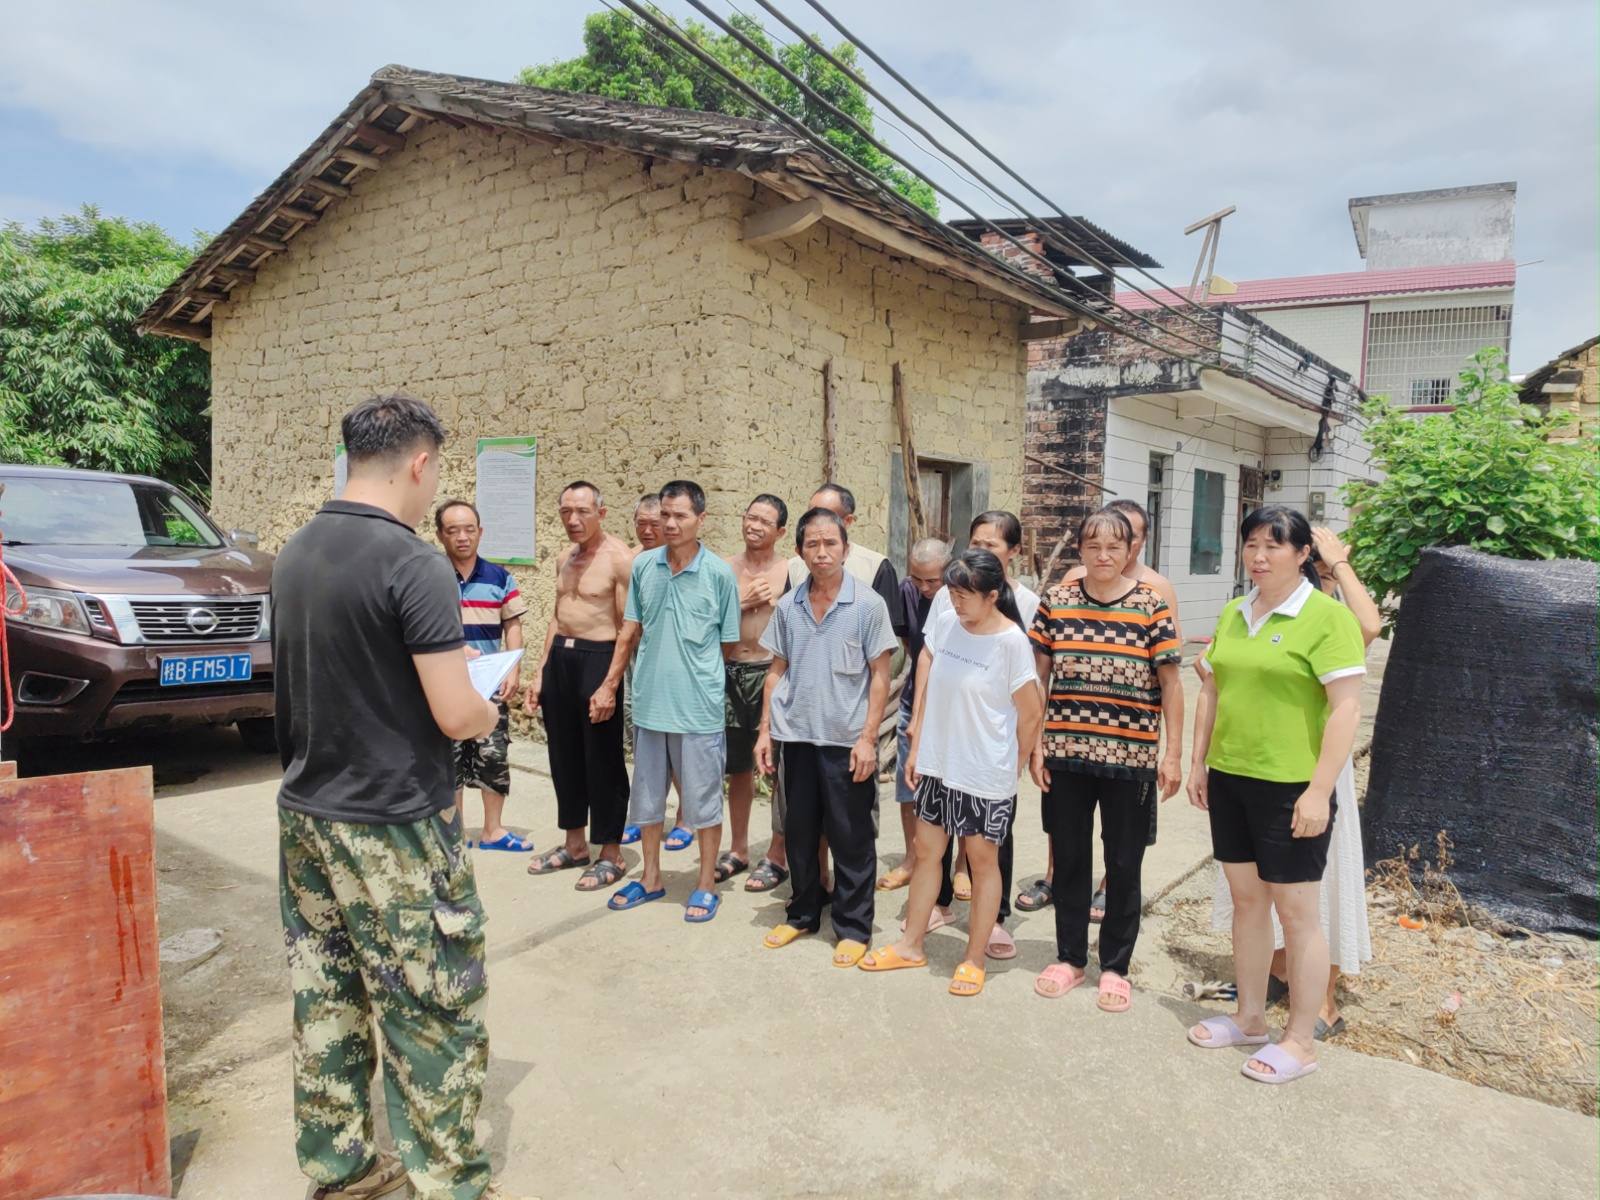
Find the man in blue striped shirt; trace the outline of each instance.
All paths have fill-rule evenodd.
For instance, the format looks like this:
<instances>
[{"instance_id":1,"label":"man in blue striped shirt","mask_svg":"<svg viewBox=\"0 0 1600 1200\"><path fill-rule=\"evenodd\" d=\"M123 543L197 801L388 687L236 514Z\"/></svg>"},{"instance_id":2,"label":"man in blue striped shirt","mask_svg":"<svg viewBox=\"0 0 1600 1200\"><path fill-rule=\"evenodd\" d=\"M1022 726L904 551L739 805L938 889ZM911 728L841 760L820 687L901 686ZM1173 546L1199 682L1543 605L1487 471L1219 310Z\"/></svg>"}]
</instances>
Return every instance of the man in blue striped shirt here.
<instances>
[{"instance_id":1,"label":"man in blue striped shirt","mask_svg":"<svg viewBox=\"0 0 1600 1200\"><path fill-rule=\"evenodd\" d=\"M449 499L439 506L435 515L436 532L455 570L460 588L463 632L466 645L484 655L523 647L521 619L528 609L513 578L503 567L478 557L483 530L477 508L467 500ZM479 849L524 852L534 849L530 840L507 830L503 824L503 812L510 785L508 700L518 689L518 672L510 672L496 697L501 716L494 730L484 738L454 743L456 802L460 804L465 787L476 782L483 802L484 818L478 845Z\"/></svg>"}]
</instances>

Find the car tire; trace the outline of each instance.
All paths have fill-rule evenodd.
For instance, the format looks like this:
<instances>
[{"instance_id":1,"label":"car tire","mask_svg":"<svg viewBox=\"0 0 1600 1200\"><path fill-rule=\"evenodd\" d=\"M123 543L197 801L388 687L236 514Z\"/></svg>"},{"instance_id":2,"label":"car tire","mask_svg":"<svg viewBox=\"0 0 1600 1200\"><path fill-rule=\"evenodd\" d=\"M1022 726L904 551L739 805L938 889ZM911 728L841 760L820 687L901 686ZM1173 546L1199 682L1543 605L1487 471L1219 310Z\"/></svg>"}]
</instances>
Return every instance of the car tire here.
<instances>
[{"instance_id":1,"label":"car tire","mask_svg":"<svg viewBox=\"0 0 1600 1200\"><path fill-rule=\"evenodd\" d=\"M236 724L243 743L248 750L260 754L269 754L277 752L278 746L275 731L275 723L273 718L252 718L238 721Z\"/></svg>"}]
</instances>

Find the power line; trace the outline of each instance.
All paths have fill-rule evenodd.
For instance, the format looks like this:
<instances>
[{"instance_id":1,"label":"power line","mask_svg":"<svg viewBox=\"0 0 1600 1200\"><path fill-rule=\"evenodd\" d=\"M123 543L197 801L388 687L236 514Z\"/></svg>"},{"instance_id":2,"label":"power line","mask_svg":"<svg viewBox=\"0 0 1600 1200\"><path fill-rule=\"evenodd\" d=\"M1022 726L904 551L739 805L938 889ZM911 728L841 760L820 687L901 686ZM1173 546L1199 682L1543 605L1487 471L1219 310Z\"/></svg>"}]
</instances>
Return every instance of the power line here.
<instances>
[{"instance_id":1,"label":"power line","mask_svg":"<svg viewBox=\"0 0 1600 1200\"><path fill-rule=\"evenodd\" d=\"M631 0L620 0L644 25L643 30L664 47L663 37L691 55L831 161L868 186L890 206L923 223L927 216L872 172L823 139L748 82L684 35L672 20ZM1215 349L1135 314L1128 314L1168 338L1180 338L1216 360L1195 358L1167 344L1158 343L1110 318L1104 310L1088 307L1081 299L972 242L941 224L938 228L945 240L961 250L980 253L997 269L1050 295L1061 307L1085 317L1125 337L1198 367L1229 370L1219 357L1222 342L1239 344L1241 340L1228 334L1219 316ZM856 130L867 142L896 161L935 190L950 199L1025 254L1043 263L1054 279L1055 267L1022 243L878 142L872 135L703 4L690 0L692 5L813 102ZM1257 365L1264 376L1274 376L1292 386L1303 384L1272 364ZM608 0L602 0L613 12L617 11Z\"/></svg>"}]
</instances>

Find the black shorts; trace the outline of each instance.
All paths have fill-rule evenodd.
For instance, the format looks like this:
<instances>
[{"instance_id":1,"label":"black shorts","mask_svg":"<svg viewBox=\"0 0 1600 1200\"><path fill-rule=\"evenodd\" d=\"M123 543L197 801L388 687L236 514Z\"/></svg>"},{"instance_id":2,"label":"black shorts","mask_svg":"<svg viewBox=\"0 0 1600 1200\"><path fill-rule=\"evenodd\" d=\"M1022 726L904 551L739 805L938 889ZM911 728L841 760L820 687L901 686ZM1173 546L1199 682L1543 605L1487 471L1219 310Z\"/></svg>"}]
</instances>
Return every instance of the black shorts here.
<instances>
[{"instance_id":1,"label":"black shorts","mask_svg":"<svg viewBox=\"0 0 1600 1200\"><path fill-rule=\"evenodd\" d=\"M1294 804L1309 784L1261 780L1208 769L1207 795L1214 856L1221 863L1254 863L1261 879L1269 883L1288 884L1320 881L1325 870L1333 823L1337 816L1337 803L1331 796L1329 826L1317 838L1294 838L1292 832Z\"/></svg>"}]
</instances>

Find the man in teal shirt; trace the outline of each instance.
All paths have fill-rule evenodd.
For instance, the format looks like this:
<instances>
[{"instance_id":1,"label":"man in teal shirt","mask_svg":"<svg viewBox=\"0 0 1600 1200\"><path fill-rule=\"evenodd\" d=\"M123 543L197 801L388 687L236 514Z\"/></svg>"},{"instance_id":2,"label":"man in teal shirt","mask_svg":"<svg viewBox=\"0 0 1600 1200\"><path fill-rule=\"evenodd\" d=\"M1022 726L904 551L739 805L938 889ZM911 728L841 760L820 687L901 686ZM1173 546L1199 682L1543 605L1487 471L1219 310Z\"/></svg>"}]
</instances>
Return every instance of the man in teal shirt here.
<instances>
[{"instance_id":1,"label":"man in teal shirt","mask_svg":"<svg viewBox=\"0 0 1600 1200\"><path fill-rule=\"evenodd\" d=\"M698 883L686 906L685 920L696 923L712 920L721 899L714 890L723 816L725 658L740 641L740 609L737 581L728 563L703 547L698 539L705 512L705 492L694 482L676 479L660 489L663 546L639 554L634 560L622 626L609 672L591 699L591 721L605 721L614 710L617 686L633 660L632 708L635 762L628 820L642 829L643 877L624 886L608 902L612 910L625 910L661 898L660 855L667 796L675 775L679 784L683 823L696 832L700 854Z\"/></svg>"}]
</instances>

